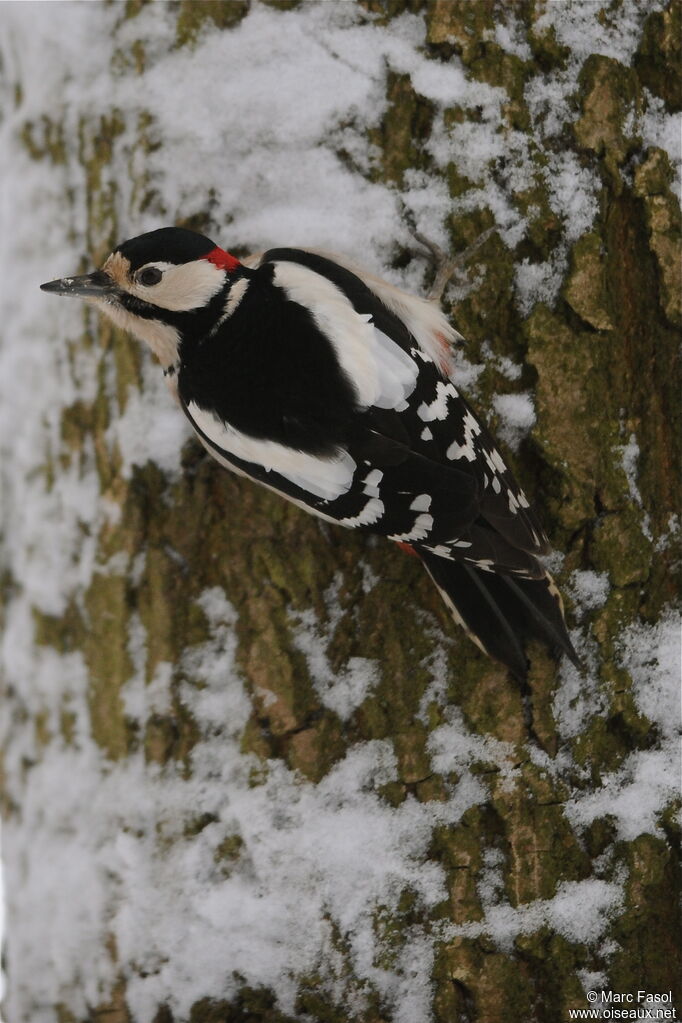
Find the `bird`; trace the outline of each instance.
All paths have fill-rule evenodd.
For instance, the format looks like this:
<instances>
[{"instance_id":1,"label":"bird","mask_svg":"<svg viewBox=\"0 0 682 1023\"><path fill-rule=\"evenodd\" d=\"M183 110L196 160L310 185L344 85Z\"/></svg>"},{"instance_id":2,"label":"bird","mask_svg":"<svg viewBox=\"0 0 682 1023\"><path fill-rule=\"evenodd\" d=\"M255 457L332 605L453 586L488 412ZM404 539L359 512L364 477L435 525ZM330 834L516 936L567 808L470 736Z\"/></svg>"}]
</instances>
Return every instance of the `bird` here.
<instances>
[{"instance_id":1,"label":"bird","mask_svg":"<svg viewBox=\"0 0 682 1023\"><path fill-rule=\"evenodd\" d=\"M180 227L163 227L125 241L93 273L59 279L40 285L44 292L85 299L152 349L161 365L166 381L202 445L220 464L263 485L327 522L387 537L421 560L454 618L479 647L524 683L528 672L527 643L538 639L559 659L563 654L579 665L565 622L561 594L542 560L551 547L536 514L489 433L456 387L453 347L460 338L436 301L409 294L334 254L294 247L274 248L242 261L202 234Z\"/></svg>"}]
</instances>

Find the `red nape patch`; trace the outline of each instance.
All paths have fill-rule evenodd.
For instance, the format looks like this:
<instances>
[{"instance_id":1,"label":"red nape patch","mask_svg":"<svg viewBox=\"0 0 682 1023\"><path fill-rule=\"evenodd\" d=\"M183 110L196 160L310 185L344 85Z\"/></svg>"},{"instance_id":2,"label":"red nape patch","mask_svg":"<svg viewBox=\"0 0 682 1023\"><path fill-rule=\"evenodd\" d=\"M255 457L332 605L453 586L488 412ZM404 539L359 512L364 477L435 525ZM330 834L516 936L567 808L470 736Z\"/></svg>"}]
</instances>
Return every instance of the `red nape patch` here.
<instances>
[{"instance_id":1,"label":"red nape patch","mask_svg":"<svg viewBox=\"0 0 682 1023\"><path fill-rule=\"evenodd\" d=\"M417 553L414 549L412 545L406 542L396 541L397 546L401 548L404 552L413 556L418 557Z\"/></svg>"},{"instance_id":2,"label":"red nape patch","mask_svg":"<svg viewBox=\"0 0 682 1023\"><path fill-rule=\"evenodd\" d=\"M204 258L211 262L217 267L229 273L241 265L238 259L219 247L215 246Z\"/></svg>"}]
</instances>

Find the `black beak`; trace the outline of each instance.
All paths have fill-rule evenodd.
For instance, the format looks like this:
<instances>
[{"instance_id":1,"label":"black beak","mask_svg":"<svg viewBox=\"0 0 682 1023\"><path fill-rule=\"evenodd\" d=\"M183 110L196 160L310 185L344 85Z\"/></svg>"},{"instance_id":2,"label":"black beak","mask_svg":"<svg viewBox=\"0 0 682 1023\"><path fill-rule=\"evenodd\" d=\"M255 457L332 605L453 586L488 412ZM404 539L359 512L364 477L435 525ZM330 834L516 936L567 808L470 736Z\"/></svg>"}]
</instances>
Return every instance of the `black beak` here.
<instances>
[{"instance_id":1,"label":"black beak","mask_svg":"<svg viewBox=\"0 0 682 1023\"><path fill-rule=\"evenodd\" d=\"M97 270L90 274L51 281L41 285L41 290L59 295L87 298L97 298L112 294L117 291L117 286L111 277L102 270Z\"/></svg>"}]
</instances>

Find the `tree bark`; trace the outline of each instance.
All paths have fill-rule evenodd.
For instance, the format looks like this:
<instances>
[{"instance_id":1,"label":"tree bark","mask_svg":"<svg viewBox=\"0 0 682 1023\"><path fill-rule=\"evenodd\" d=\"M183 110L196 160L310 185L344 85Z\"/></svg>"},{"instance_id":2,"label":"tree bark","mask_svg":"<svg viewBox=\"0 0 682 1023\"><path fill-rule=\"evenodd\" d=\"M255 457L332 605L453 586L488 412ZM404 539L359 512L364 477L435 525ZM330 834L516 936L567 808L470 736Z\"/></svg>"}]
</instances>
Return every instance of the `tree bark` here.
<instances>
[{"instance_id":1,"label":"tree bark","mask_svg":"<svg viewBox=\"0 0 682 1023\"><path fill-rule=\"evenodd\" d=\"M580 674L533 648L527 693L459 633L419 565L391 545L321 524L267 491L224 471L188 438L178 468L156 454L157 427L145 417L139 396L160 408L157 368L136 343L87 311L71 336L42 321L59 353L57 405L20 408L34 453L8 437L5 476L3 827L7 901L6 1022L253 1021L552 1023L588 1006L586 991L664 994L680 1000L679 838L673 776L663 774L674 722L659 713L670 692L659 640L670 633L679 553L679 210L670 157L649 126L680 110L679 4L605 6L596 21L607 32L637 26L632 61L570 48L541 5L449 0L367 0L352 9L373 20L378 40L402 40L408 26L434 73L457 66L478 88L504 90L502 128L490 131L484 182L464 175L456 146L445 160L434 154L434 141L487 125L484 103L437 101L410 67L388 58L381 118L364 132L364 153L329 142L350 176L408 193L420 176L443 196L440 214L455 253L497 220L501 195L527 226L513 241L495 232L475 257L470 286L450 290L447 311L466 340L464 368L477 383L473 401L501 437L515 441L501 396L531 394L536 418L517 443L503 448L563 558L554 563L586 669ZM218 201L173 207L150 169L165 149L153 116L116 103L91 113L85 80L69 119L35 104L36 83L23 80L10 26L4 67L5 143L15 164L11 195L28 205L40 181L52 233L72 235L96 264L151 209L159 219L224 233ZM313 18L315 4L187 3L160 5L97 6L112 76L143 91L153 69L187 47L213 76L229 75L209 46L256 17ZM585 209L558 208L552 177L569 162L576 180L590 179L595 216L576 234ZM537 110L579 61L560 131L541 130ZM12 416L13 373L21 373L11 300L3 338L4 391ZM504 156L526 145L530 167L522 187L507 172ZM15 256L35 271L40 238L22 241ZM561 278L544 296L522 283L543 273ZM55 556L32 508L70 549ZM138 458L131 460L120 420L136 429ZM506 47L499 27L512 19L517 42ZM408 264L407 247L395 247L393 272ZM174 31L154 40L154 19ZM577 32L585 5L572 7ZM55 277L80 269L55 264Z\"/></svg>"}]
</instances>

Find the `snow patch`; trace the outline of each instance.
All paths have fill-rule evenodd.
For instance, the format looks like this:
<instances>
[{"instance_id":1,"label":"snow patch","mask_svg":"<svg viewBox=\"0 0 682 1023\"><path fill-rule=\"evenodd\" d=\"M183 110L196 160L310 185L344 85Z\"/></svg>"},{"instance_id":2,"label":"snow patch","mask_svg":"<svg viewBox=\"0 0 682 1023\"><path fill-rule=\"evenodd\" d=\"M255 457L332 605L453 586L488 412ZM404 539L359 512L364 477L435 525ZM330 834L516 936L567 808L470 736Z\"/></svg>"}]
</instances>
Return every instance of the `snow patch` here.
<instances>
[{"instance_id":1,"label":"snow patch","mask_svg":"<svg viewBox=\"0 0 682 1023\"><path fill-rule=\"evenodd\" d=\"M516 451L524 437L529 433L536 421L535 407L530 392L494 396L492 404L501 421L498 434L501 438L512 450Z\"/></svg>"},{"instance_id":2,"label":"snow patch","mask_svg":"<svg viewBox=\"0 0 682 1023\"><path fill-rule=\"evenodd\" d=\"M603 606L608 598L610 587L608 573L591 570L575 570L570 577L569 588L574 600L583 611L590 611Z\"/></svg>"},{"instance_id":3,"label":"snow patch","mask_svg":"<svg viewBox=\"0 0 682 1023\"><path fill-rule=\"evenodd\" d=\"M562 935L569 941L593 944L605 933L611 919L623 906L623 892L621 883L610 883L596 878L577 882L563 882L558 886L556 895L551 899L535 901L515 907L506 903L488 904L483 921L447 928L448 937L488 935L501 949L509 954L514 950L514 939L520 935L534 933L544 926Z\"/></svg>"},{"instance_id":4,"label":"snow patch","mask_svg":"<svg viewBox=\"0 0 682 1023\"><path fill-rule=\"evenodd\" d=\"M620 658L622 666L630 673L633 683L633 694L638 711L650 720L658 732L659 742L649 750L639 750L629 754L620 768L604 777L600 788L593 792L575 795L566 805L567 816L574 825L585 826L601 816L614 818L620 838L630 841L643 832L659 836L663 833L658 821L659 814L679 796L679 743L680 731L679 684L681 667L680 618L671 611L655 625L635 624L625 629L622 636Z\"/></svg>"},{"instance_id":5,"label":"snow patch","mask_svg":"<svg viewBox=\"0 0 682 1023\"><path fill-rule=\"evenodd\" d=\"M312 683L323 705L334 711L343 720L347 720L362 703L379 681L380 676L379 665L370 659L358 656L350 657L345 665L336 671L332 668L327 651L344 612L338 600L342 578L337 577L325 595L325 601L328 617L324 623L319 621L314 611L291 612L290 616L294 623L293 640L295 645L305 656Z\"/></svg>"}]
</instances>

